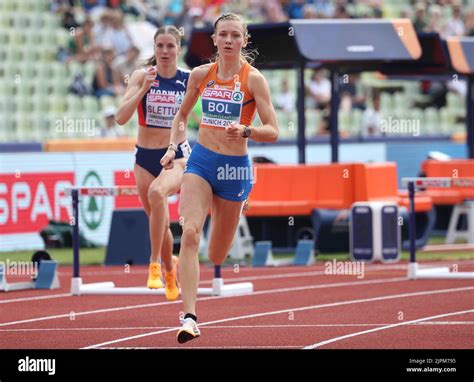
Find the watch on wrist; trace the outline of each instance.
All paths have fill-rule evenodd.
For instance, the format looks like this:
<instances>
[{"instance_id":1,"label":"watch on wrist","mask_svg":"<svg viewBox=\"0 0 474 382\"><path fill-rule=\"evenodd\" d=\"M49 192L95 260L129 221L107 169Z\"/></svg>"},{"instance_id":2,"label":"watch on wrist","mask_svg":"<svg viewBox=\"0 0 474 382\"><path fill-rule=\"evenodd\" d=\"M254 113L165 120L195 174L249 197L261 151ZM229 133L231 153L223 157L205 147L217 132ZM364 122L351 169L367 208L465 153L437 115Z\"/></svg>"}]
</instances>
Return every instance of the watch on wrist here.
<instances>
[{"instance_id":1,"label":"watch on wrist","mask_svg":"<svg viewBox=\"0 0 474 382\"><path fill-rule=\"evenodd\" d=\"M251 130L249 126L245 126L244 129L242 136L245 138L248 138L251 134Z\"/></svg>"}]
</instances>

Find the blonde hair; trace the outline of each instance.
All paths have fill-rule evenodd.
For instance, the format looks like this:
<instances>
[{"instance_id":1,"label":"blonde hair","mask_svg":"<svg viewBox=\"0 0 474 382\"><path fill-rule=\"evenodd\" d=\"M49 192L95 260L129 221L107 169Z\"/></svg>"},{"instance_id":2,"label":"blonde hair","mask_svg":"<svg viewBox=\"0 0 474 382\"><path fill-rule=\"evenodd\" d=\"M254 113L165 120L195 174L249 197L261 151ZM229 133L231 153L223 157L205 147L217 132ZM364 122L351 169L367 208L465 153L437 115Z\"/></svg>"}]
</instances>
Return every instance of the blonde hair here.
<instances>
[{"instance_id":1,"label":"blonde hair","mask_svg":"<svg viewBox=\"0 0 474 382\"><path fill-rule=\"evenodd\" d=\"M156 32L153 38L153 41L156 42L157 37L162 34L171 34L176 40L178 47L181 47L182 34L174 25L171 25L167 26L161 26ZM157 62L156 61L156 57L154 53L153 56L152 56L145 61L144 66L155 66Z\"/></svg>"},{"instance_id":2,"label":"blonde hair","mask_svg":"<svg viewBox=\"0 0 474 382\"><path fill-rule=\"evenodd\" d=\"M214 32L212 36L214 37L217 30L218 23L222 21L237 21L241 23L244 33L244 37L248 39L250 35L248 32L247 25L243 19L238 15L234 13L224 13L215 21L214 26ZM243 48L240 53L240 57L245 61L250 64L254 63L258 54L257 49L247 49ZM214 55L211 59L211 62L216 62L220 56L217 50Z\"/></svg>"}]
</instances>

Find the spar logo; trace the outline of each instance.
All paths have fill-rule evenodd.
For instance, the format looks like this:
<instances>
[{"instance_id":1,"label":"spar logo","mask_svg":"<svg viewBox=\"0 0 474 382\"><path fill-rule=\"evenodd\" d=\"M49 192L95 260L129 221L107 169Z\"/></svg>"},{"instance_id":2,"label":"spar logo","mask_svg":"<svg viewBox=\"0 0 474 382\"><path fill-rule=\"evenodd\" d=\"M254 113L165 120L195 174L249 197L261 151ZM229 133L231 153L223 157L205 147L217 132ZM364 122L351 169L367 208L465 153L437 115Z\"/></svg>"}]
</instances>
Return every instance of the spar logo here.
<instances>
[{"instance_id":1,"label":"spar logo","mask_svg":"<svg viewBox=\"0 0 474 382\"><path fill-rule=\"evenodd\" d=\"M234 92L232 96L232 98L234 102L238 102L240 103L242 101L243 97L243 93L241 92Z\"/></svg>"},{"instance_id":2,"label":"spar logo","mask_svg":"<svg viewBox=\"0 0 474 382\"><path fill-rule=\"evenodd\" d=\"M74 184L74 172L48 172L28 173L18 172L0 174L0 239L2 234L21 234L41 231L51 220L60 221L69 221L71 214L71 197L65 194L65 188L70 187Z\"/></svg>"},{"instance_id":3,"label":"spar logo","mask_svg":"<svg viewBox=\"0 0 474 382\"><path fill-rule=\"evenodd\" d=\"M161 103L170 104L174 104L176 99L175 95L171 94L149 94L148 97L148 101L151 102Z\"/></svg>"},{"instance_id":4,"label":"spar logo","mask_svg":"<svg viewBox=\"0 0 474 382\"><path fill-rule=\"evenodd\" d=\"M231 100L234 92L232 90L224 89L219 88L219 89L212 88L207 88L203 90L202 98L207 98L217 100Z\"/></svg>"},{"instance_id":5,"label":"spar logo","mask_svg":"<svg viewBox=\"0 0 474 382\"><path fill-rule=\"evenodd\" d=\"M80 205L81 217L85 223L87 227L91 230L97 229L100 225L103 218L104 213L105 209L105 198L96 196L82 196ZM89 171L85 177L82 183L82 187L103 187L102 182L98 174L94 171Z\"/></svg>"}]
</instances>

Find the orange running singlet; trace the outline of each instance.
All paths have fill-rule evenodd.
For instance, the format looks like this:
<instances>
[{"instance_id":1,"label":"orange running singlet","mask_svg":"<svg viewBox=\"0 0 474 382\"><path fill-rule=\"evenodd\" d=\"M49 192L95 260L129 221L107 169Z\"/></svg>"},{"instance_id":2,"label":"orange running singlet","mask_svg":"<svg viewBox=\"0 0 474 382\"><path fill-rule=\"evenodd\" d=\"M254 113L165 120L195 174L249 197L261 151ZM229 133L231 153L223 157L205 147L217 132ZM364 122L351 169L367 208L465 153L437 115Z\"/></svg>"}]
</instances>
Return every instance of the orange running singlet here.
<instances>
[{"instance_id":1,"label":"orange running singlet","mask_svg":"<svg viewBox=\"0 0 474 382\"><path fill-rule=\"evenodd\" d=\"M202 103L202 116L199 128L224 128L234 122L248 126L252 123L255 115L256 107L255 100L253 99L247 86L248 75L251 69L251 65L247 63L244 64L238 74L231 81L224 81L218 80L217 75L218 64L214 63L199 87Z\"/></svg>"}]
</instances>

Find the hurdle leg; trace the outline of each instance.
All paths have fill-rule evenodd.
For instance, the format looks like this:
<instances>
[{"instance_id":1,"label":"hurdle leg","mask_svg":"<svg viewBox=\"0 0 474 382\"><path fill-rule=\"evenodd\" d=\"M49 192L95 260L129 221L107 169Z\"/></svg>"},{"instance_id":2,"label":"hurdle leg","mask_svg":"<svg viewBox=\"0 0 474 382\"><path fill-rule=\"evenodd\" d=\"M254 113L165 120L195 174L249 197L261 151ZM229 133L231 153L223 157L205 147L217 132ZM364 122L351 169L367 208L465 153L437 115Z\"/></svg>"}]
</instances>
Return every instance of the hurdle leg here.
<instances>
[{"instance_id":1,"label":"hurdle leg","mask_svg":"<svg viewBox=\"0 0 474 382\"><path fill-rule=\"evenodd\" d=\"M214 277L212 282L211 295L216 296L231 296L244 295L249 294L253 292L253 284L249 282L238 283L225 285L223 279L221 275L221 265L215 265L214 270ZM209 294L207 288L198 288L198 294Z\"/></svg>"},{"instance_id":2,"label":"hurdle leg","mask_svg":"<svg viewBox=\"0 0 474 382\"><path fill-rule=\"evenodd\" d=\"M71 295L80 295L80 292L82 284L82 280L80 277L79 237L79 193L77 189L72 189L71 194L72 198L73 220L73 232L72 236L73 252L73 277L71 281Z\"/></svg>"},{"instance_id":3,"label":"hurdle leg","mask_svg":"<svg viewBox=\"0 0 474 382\"><path fill-rule=\"evenodd\" d=\"M416 279L417 268L416 257L416 238L415 215L415 186L413 181L408 183L410 208L409 215L409 231L410 253L410 258L408 268L408 279Z\"/></svg>"}]
</instances>

